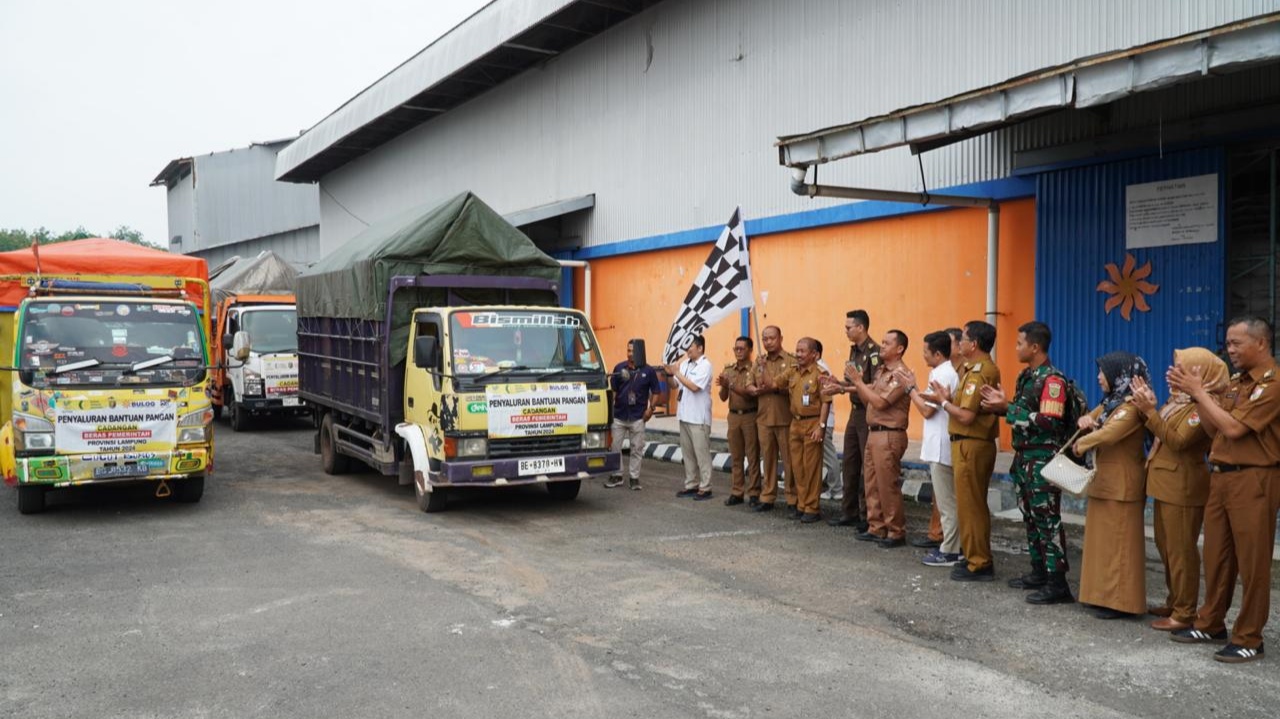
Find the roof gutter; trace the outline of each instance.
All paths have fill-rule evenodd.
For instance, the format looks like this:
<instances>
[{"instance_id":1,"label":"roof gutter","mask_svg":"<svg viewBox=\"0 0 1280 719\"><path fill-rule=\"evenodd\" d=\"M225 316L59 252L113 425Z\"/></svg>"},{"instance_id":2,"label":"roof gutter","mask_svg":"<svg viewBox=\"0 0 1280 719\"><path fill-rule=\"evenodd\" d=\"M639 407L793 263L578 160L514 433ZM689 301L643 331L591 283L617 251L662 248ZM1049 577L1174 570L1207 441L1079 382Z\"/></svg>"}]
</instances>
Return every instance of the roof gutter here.
<instances>
[{"instance_id":1,"label":"roof gutter","mask_svg":"<svg viewBox=\"0 0 1280 719\"><path fill-rule=\"evenodd\" d=\"M806 183L807 167L792 167L791 189L795 194L812 198L825 197L859 200L870 200L953 207L986 208L988 216L986 296L986 321L995 326L998 315L997 303L999 235L999 203L992 198L957 196L823 185Z\"/></svg>"}]
</instances>

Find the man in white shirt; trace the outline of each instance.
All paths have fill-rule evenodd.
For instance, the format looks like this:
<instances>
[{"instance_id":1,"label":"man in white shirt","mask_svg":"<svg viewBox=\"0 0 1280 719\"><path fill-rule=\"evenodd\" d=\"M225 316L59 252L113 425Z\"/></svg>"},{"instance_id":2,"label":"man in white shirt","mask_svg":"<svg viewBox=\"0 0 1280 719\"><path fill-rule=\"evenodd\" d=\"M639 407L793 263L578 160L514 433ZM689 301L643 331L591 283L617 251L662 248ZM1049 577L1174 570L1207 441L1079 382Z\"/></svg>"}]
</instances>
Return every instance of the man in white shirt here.
<instances>
[{"instance_id":1,"label":"man in white shirt","mask_svg":"<svg viewBox=\"0 0 1280 719\"><path fill-rule=\"evenodd\" d=\"M679 384L678 404L676 416L679 422L680 440L685 476L684 488L676 496L704 500L712 498L710 440L712 398L710 389L712 378L711 362L705 358L705 341L702 334L694 337L687 353L687 359L679 365L667 365L666 370L670 378Z\"/></svg>"},{"instance_id":2,"label":"man in white shirt","mask_svg":"<svg viewBox=\"0 0 1280 719\"><path fill-rule=\"evenodd\" d=\"M943 537L939 547L931 550L921 561L930 566L953 566L963 560L957 524L957 509L948 425L948 415L938 410L936 398L931 393L918 391L915 374L904 366L898 372L900 381L907 386L912 403L925 419L920 458L929 464L934 499L941 518ZM931 369L926 388L936 381L954 394L958 381L958 375L951 361L952 339L947 330L926 334L923 354L925 362Z\"/></svg>"}]
</instances>

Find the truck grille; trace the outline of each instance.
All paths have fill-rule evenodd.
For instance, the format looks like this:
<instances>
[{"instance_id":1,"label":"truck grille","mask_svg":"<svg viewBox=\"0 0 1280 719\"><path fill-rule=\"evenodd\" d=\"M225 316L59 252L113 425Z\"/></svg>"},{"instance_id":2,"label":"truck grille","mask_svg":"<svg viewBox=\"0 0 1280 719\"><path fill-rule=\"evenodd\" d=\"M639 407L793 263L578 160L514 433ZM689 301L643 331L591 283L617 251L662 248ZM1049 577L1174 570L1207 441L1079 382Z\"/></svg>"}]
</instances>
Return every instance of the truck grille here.
<instances>
[{"instance_id":1,"label":"truck grille","mask_svg":"<svg viewBox=\"0 0 1280 719\"><path fill-rule=\"evenodd\" d=\"M573 453L580 451L581 447L581 435L564 435L558 436L506 439L492 439L489 443L489 458L499 458L538 455Z\"/></svg>"}]
</instances>

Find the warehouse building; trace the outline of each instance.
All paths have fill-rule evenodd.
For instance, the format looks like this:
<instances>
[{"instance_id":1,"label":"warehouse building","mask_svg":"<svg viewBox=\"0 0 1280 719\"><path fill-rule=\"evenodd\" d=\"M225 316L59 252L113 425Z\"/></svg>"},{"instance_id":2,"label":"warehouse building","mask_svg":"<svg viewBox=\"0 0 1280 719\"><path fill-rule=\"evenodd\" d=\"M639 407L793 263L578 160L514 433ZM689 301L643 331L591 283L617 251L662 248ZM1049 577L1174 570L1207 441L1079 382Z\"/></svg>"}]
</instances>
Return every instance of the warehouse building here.
<instances>
[{"instance_id":1,"label":"warehouse building","mask_svg":"<svg viewBox=\"0 0 1280 719\"><path fill-rule=\"evenodd\" d=\"M206 258L211 269L234 257L251 257L269 249L298 268L319 257L319 187L274 182L275 155L295 138L254 143L247 147L171 160L151 182L151 186L164 186L167 191L169 251Z\"/></svg>"},{"instance_id":2,"label":"warehouse building","mask_svg":"<svg viewBox=\"0 0 1280 719\"><path fill-rule=\"evenodd\" d=\"M907 359L920 370L916 348L925 332L988 316L999 328L998 358L1008 378L1018 370L1012 350L1018 324L1039 317L1054 326L1054 360L1096 394L1094 357L1124 348L1147 357L1157 376L1175 346L1220 346L1225 318L1245 311L1275 318L1280 86L1280 1L1117 0L1065 3L1049 0L496 0L321 120L278 154L275 173L281 182L319 185L319 252L329 252L378 219L470 189L521 226L549 253L591 263L591 286L578 274L565 301L589 307L608 358L621 358L628 337L660 345L721 224L741 205L749 235L759 324L780 324L789 343L806 334L824 341L828 360L844 358L844 311L860 306L870 312L873 337L899 327L915 341ZM716 325L707 335L711 360L729 362L731 341L748 322Z\"/></svg>"}]
</instances>

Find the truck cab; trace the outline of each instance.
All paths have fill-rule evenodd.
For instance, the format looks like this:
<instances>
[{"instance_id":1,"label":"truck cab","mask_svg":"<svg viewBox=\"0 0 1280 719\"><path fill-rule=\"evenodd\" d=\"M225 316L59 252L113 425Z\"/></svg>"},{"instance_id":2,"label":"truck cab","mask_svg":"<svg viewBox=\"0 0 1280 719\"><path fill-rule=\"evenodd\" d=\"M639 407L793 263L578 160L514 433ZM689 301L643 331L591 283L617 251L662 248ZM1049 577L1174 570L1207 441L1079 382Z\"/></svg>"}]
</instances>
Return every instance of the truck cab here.
<instances>
[{"instance_id":1,"label":"truck cab","mask_svg":"<svg viewBox=\"0 0 1280 719\"><path fill-rule=\"evenodd\" d=\"M417 493L422 503L440 502L446 487L546 483L553 496L576 497L582 478L617 470L619 456L610 453L610 408L605 367L588 320L580 311L563 308L501 306L418 309L414 311L409 362L406 368L404 422L396 430L409 444ZM420 444L420 457L411 450Z\"/></svg>"},{"instance_id":2,"label":"truck cab","mask_svg":"<svg viewBox=\"0 0 1280 719\"><path fill-rule=\"evenodd\" d=\"M241 295L227 298L219 307L214 334L215 355L222 366L215 371L214 410L220 415L224 412L233 431L246 430L252 417L272 415L301 415L310 413L298 398L298 355L296 306L292 296Z\"/></svg>"}]
</instances>

